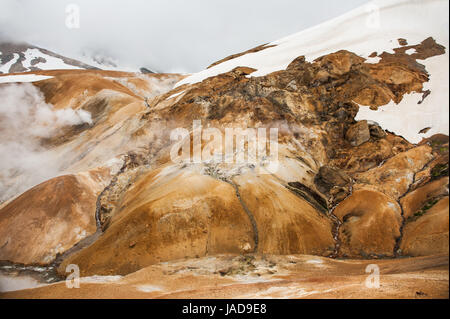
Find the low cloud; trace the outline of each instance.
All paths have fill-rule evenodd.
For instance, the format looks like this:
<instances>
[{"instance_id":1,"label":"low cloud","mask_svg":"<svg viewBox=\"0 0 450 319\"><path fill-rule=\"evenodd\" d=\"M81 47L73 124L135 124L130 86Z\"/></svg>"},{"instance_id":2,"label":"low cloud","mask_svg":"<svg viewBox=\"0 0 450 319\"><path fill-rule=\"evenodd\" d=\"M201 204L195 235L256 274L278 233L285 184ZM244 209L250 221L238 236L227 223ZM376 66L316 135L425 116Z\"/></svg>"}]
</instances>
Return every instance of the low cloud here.
<instances>
[{"instance_id":1,"label":"low cloud","mask_svg":"<svg viewBox=\"0 0 450 319\"><path fill-rule=\"evenodd\" d=\"M14 41L25 41L73 58L83 59L83 51L98 54L117 60L121 67L139 68L144 67L162 72L198 72L214 62L227 56L295 33L344 13L369 1L363 0L331 1L327 0L304 1L292 0L218 0L214 1L204 0L127 0L60 0L2 0L0 7L0 32ZM66 28L66 9L68 4L76 4L79 8L80 28Z\"/></svg>"}]
</instances>

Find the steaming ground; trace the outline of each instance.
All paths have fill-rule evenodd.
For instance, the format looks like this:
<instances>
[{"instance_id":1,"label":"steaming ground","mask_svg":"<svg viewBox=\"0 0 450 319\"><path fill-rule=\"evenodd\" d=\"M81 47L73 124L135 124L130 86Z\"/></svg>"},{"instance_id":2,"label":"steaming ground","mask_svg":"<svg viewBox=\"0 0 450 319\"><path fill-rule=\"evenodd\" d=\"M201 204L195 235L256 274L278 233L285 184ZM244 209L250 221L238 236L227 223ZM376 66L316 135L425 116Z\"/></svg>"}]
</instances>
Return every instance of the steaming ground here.
<instances>
[{"instance_id":1,"label":"steaming ground","mask_svg":"<svg viewBox=\"0 0 450 319\"><path fill-rule=\"evenodd\" d=\"M60 174L57 156L41 145L42 138L47 138L52 136L59 130L65 126L87 123L92 124L91 114L83 110L64 109L56 110L52 105L45 103L43 96L39 90L31 84L26 83L21 85L15 84L0 87L0 153L2 157L0 164L0 201L6 200L13 196L22 192L37 184Z\"/></svg>"}]
</instances>

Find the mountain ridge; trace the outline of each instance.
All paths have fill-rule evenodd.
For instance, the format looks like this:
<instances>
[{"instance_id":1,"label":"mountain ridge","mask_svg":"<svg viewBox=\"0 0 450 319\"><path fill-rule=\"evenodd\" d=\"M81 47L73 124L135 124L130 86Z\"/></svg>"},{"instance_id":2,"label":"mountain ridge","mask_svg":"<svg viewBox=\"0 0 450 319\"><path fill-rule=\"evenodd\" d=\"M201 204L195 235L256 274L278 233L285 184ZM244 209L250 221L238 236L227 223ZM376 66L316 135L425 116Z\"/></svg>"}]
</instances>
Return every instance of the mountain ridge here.
<instances>
[{"instance_id":1,"label":"mountain ridge","mask_svg":"<svg viewBox=\"0 0 450 319\"><path fill-rule=\"evenodd\" d=\"M24 43L2 42L0 45L0 73L15 73L31 71L58 69L99 69L74 59L68 58L40 47Z\"/></svg>"}]
</instances>

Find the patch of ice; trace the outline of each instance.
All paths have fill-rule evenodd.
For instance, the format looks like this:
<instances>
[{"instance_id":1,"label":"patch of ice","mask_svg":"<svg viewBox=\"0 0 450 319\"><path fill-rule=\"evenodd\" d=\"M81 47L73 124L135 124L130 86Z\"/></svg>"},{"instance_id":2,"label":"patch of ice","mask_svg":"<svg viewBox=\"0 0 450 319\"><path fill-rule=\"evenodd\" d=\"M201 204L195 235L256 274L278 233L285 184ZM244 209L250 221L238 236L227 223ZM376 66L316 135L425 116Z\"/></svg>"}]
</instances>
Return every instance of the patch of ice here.
<instances>
[{"instance_id":1,"label":"patch of ice","mask_svg":"<svg viewBox=\"0 0 450 319\"><path fill-rule=\"evenodd\" d=\"M42 284L40 283L36 280L30 277L24 276L9 276L1 275L0 273L0 292L5 292L21 290L26 289L35 288L43 286L47 285L46 284Z\"/></svg>"},{"instance_id":2,"label":"patch of ice","mask_svg":"<svg viewBox=\"0 0 450 319\"><path fill-rule=\"evenodd\" d=\"M320 292L315 290L309 291L303 288L295 286L274 286L262 292L258 292L254 297L266 299L269 298L297 298L306 296L319 293Z\"/></svg>"},{"instance_id":3,"label":"patch of ice","mask_svg":"<svg viewBox=\"0 0 450 319\"><path fill-rule=\"evenodd\" d=\"M391 202L388 202L388 204L389 208L394 209L392 210L398 211L398 207L395 203Z\"/></svg>"},{"instance_id":4,"label":"patch of ice","mask_svg":"<svg viewBox=\"0 0 450 319\"><path fill-rule=\"evenodd\" d=\"M0 76L0 84L3 83L13 83L30 82L34 82L49 79L54 77L52 76L48 76L32 74L21 74L19 75L12 75Z\"/></svg>"},{"instance_id":5,"label":"patch of ice","mask_svg":"<svg viewBox=\"0 0 450 319\"><path fill-rule=\"evenodd\" d=\"M85 277L81 277L80 279L80 283L108 283L120 281L123 277L119 275L111 276L105 276L95 275L93 276Z\"/></svg>"},{"instance_id":6,"label":"patch of ice","mask_svg":"<svg viewBox=\"0 0 450 319\"><path fill-rule=\"evenodd\" d=\"M377 64L381 59L381 58L377 56L378 57L370 57L366 58L365 64L366 63L373 64Z\"/></svg>"},{"instance_id":7,"label":"patch of ice","mask_svg":"<svg viewBox=\"0 0 450 319\"><path fill-rule=\"evenodd\" d=\"M241 274L237 275L229 276L234 280L243 283L257 283L266 282L279 281L279 279L275 278L270 278L254 275L242 275Z\"/></svg>"},{"instance_id":8,"label":"patch of ice","mask_svg":"<svg viewBox=\"0 0 450 319\"><path fill-rule=\"evenodd\" d=\"M323 260L319 259L309 259L311 260L307 260L306 263L311 264L323 264Z\"/></svg>"},{"instance_id":9,"label":"patch of ice","mask_svg":"<svg viewBox=\"0 0 450 319\"><path fill-rule=\"evenodd\" d=\"M140 291L148 293L152 292L165 291L162 288L154 285L139 285L135 288L139 291Z\"/></svg>"},{"instance_id":10,"label":"patch of ice","mask_svg":"<svg viewBox=\"0 0 450 319\"><path fill-rule=\"evenodd\" d=\"M167 98L165 99L168 100L174 98L178 96L183 93L184 93L184 90L173 94Z\"/></svg>"}]
</instances>

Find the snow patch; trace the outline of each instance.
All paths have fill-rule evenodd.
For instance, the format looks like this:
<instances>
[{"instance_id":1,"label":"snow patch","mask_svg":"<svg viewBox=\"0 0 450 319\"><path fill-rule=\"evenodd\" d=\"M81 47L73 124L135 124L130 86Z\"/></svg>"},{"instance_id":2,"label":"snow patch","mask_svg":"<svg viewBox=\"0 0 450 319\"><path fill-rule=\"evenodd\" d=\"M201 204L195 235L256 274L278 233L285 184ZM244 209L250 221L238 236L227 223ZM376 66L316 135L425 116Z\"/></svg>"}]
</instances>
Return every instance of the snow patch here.
<instances>
[{"instance_id":1,"label":"snow patch","mask_svg":"<svg viewBox=\"0 0 450 319\"><path fill-rule=\"evenodd\" d=\"M167 98L165 99L168 100L174 98L178 96L183 93L184 93L184 91L180 91L180 92L175 93L170 96Z\"/></svg>"},{"instance_id":2,"label":"snow patch","mask_svg":"<svg viewBox=\"0 0 450 319\"><path fill-rule=\"evenodd\" d=\"M0 293L3 292L7 292L20 290L27 289L35 288L43 286L45 286L48 284L43 284L32 278L27 276L9 276L1 275L0 273Z\"/></svg>"},{"instance_id":3,"label":"snow patch","mask_svg":"<svg viewBox=\"0 0 450 319\"><path fill-rule=\"evenodd\" d=\"M12 75L0 76L0 84L3 83L14 83L29 82L33 82L40 81L48 79L53 78L53 76L48 76L32 74L23 74L19 75Z\"/></svg>"},{"instance_id":4,"label":"snow patch","mask_svg":"<svg viewBox=\"0 0 450 319\"><path fill-rule=\"evenodd\" d=\"M149 293L152 292L159 292L164 290L160 287L153 285L140 285L136 286L136 288L138 291Z\"/></svg>"},{"instance_id":5,"label":"snow patch","mask_svg":"<svg viewBox=\"0 0 450 319\"><path fill-rule=\"evenodd\" d=\"M323 260L317 259L309 259L311 260L307 260L306 263L311 264L323 264Z\"/></svg>"},{"instance_id":6,"label":"snow patch","mask_svg":"<svg viewBox=\"0 0 450 319\"><path fill-rule=\"evenodd\" d=\"M373 64L377 64L381 59L381 58L377 56L378 57L370 57L366 58L365 64L366 63Z\"/></svg>"},{"instance_id":7,"label":"snow patch","mask_svg":"<svg viewBox=\"0 0 450 319\"><path fill-rule=\"evenodd\" d=\"M120 281L123 277L119 275L109 276L105 276L95 275L93 276L85 277L81 277L80 279L80 283L110 283Z\"/></svg>"}]
</instances>

